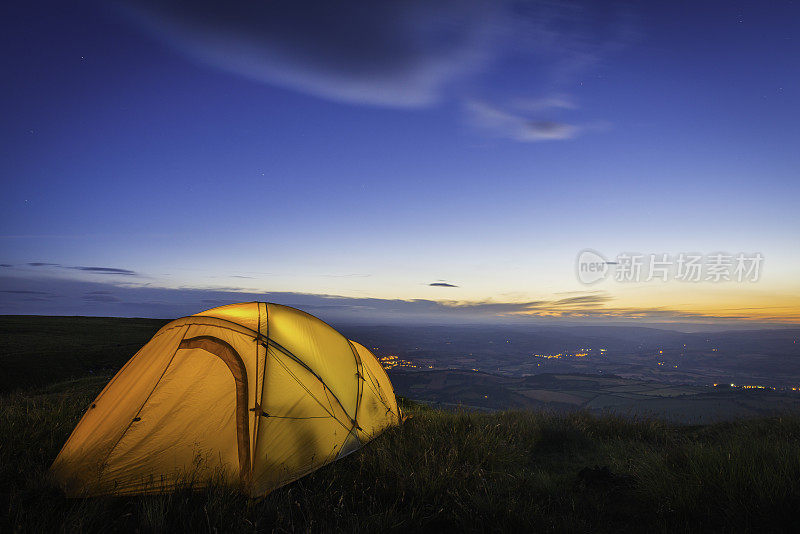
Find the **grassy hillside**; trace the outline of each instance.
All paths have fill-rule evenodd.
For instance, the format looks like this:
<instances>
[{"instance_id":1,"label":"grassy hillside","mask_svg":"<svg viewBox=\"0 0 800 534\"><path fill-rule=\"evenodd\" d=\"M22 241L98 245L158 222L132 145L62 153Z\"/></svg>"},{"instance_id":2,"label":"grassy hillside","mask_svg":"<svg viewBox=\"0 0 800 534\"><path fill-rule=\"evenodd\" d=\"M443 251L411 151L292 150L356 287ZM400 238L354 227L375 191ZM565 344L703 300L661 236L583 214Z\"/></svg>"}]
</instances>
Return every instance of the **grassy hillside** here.
<instances>
[{"instance_id":1,"label":"grassy hillside","mask_svg":"<svg viewBox=\"0 0 800 534\"><path fill-rule=\"evenodd\" d=\"M30 386L43 385L64 379L81 377L90 374L115 372L168 321L155 319L141 319L85 317L0 316L0 393Z\"/></svg>"},{"instance_id":2,"label":"grassy hillside","mask_svg":"<svg viewBox=\"0 0 800 534\"><path fill-rule=\"evenodd\" d=\"M224 488L184 491L157 497L68 500L51 484L46 471L87 406L114 373L164 322L135 319L0 317L0 532L193 531L244 532L417 530L421 529L601 531L752 530L792 531L800 504L800 417L766 418L706 426L675 426L656 420L632 421L586 414L556 415L532 411L489 414L446 412L407 402L404 409L414 417L401 427L389 431L359 451L261 499L251 500Z\"/></svg>"},{"instance_id":3,"label":"grassy hillside","mask_svg":"<svg viewBox=\"0 0 800 534\"><path fill-rule=\"evenodd\" d=\"M88 403L102 387L106 377L91 377L0 397L0 531L104 531L111 530L252 532L256 531L333 530L359 531L457 528L465 530L511 529L573 531L772 530L791 530L800 502L800 418L763 419L701 427L672 426L656 421L635 422L583 414L560 416L531 412L489 414L441 412L418 405L405 405L414 417L352 455L259 500L250 500L223 488L178 492L158 497L67 500L49 482L46 470Z\"/></svg>"}]
</instances>

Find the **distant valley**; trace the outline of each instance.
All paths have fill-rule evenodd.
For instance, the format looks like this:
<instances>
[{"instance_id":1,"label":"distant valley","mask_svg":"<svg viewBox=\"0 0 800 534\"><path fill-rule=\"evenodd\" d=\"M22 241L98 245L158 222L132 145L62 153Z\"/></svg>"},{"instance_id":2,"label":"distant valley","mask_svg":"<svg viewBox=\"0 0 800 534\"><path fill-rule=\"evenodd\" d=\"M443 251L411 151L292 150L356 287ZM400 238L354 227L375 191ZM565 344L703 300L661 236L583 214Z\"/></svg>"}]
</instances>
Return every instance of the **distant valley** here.
<instances>
[{"instance_id":1,"label":"distant valley","mask_svg":"<svg viewBox=\"0 0 800 534\"><path fill-rule=\"evenodd\" d=\"M679 422L699 423L800 410L800 329L755 330L708 333L685 333L661 329L630 327L452 327L368 327L343 328L347 335L368 345L385 364L398 394L438 405L492 410L509 409L585 410L639 416L652 415Z\"/></svg>"}]
</instances>

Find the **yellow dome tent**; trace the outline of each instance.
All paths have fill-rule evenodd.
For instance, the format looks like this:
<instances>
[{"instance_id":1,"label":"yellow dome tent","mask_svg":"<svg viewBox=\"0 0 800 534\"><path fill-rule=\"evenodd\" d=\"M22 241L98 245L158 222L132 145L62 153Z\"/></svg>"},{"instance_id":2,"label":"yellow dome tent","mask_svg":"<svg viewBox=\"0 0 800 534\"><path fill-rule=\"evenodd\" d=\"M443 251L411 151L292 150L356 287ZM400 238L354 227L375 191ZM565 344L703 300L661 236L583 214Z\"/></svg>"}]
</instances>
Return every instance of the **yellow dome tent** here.
<instances>
[{"instance_id":1,"label":"yellow dome tent","mask_svg":"<svg viewBox=\"0 0 800 534\"><path fill-rule=\"evenodd\" d=\"M355 450L387 428L400 423L400 413L390 381L375 356L362 345L349 340L321 320L293 308L269 303L252 302L223 306L170 322L127 362L91 404L50 468L68 496L161 493L186 483L199 488L214 482L234 486L253 496L263 495Z\"/></svg>"}]
</instances>

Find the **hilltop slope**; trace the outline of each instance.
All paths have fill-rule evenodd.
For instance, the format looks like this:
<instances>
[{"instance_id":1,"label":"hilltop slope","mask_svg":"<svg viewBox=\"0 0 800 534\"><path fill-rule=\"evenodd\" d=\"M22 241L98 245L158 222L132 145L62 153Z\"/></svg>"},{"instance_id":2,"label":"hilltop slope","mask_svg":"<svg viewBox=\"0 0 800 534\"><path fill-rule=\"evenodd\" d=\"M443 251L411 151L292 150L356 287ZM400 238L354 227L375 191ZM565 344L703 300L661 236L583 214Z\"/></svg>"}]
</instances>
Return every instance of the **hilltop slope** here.
<instances>
[{"instance_id":1,"label":"hilltop slope","mask_svg":"<svg viewBox=\"0 0 800 534\"><path fill-rule=\"evenodd\" d=\"M106 378L80 379L0 398L0 505L4 511L0 530L52 532L118 530L251 532L255 531L334 530L359 531L457 528L468 531L493 529L579 531L652 530L791 530L800 501L800 418L761 419L698 427L674 426L654 420L634 421L585 414L555 415L531 411L488 414L447 412L406 403L405 409L414 416L403 426L388 432L358 452L255 502L222 487L197 492L181 491L158 497L67 500L50 483L45 471L86 406L103 385Z\"/></svg>"},{"instance_id":2,"label":"hilltop slope","mask_svg":"<svg viewBox=\"0 0 800 534\"><path fill-rule=\"evenodd\" d=\"M414 416L402 426L384 434L363 449L255 502L223 487L147 498L68 500L48 480L47 469L85 409L111 376L164 322L144 319L4 317L0 318L0 474L0 531L60 532L65 531L218 531L231 532L319 530L369 531L382 530L497 530L617 531L733 530L792 531L800 505L800 416L761 418L704 426L681 426L654 419L635 420L578 412L559 414L534 410L488 413L443 411L406 401L404 410ZM525 387L508 389L509 397L561 401L599 388L575 388L573 377L542 376L525 378ZM503 394L493 375L470 373L453 382L447 381L428 391L482 397L481 388L491 386L492 395ZM409 393L419 392L416 379L407 383Z\"/></svg>"}]
</instances>

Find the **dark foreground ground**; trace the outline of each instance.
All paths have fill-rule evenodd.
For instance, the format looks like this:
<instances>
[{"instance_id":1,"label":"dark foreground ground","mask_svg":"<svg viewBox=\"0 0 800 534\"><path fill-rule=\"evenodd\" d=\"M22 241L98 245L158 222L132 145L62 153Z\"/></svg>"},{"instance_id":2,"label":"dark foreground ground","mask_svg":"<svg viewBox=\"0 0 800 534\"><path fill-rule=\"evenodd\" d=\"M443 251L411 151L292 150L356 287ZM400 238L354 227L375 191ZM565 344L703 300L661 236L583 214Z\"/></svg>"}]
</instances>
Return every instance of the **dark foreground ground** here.
<instances>
[{"instance_id":1,"label":"dark foreground ground","mask_svg":"<svg viewBox=\"0 0 800 534\"><path fill-rule=\"evenodd\" d=\"M72 352L41 345L37 350L15 341L17 369L63 358L81 364L74 370L65 362L59 369L74 379L30 377L30 385L0 395L0 532L23 531L43 532L116 531L165 532L375 531L454 530L620 531L796 531L800 506L800 416L750 419L704 426L673 425L656 419L637 420L577 413L559 415L533 411L491 413L441 411L406 402L405 410L414 416L401 427L391 430L357 452L257 501L220 487L142 498L65 499L49 480L46 470L86 407L114 371L87 361L85 354L99 354L103 361L112 361L129 348L108 346L114 357L95 347L80 348L88 341L73 333ZM114 336L144 335L135 320L130 327L110 324ZM7 361L10 335L4 336L1 365ZM30 362L19 358L20 351L37 354ZM70 338L68 330L58 336Z\"/></svg>"}]
</instances>

